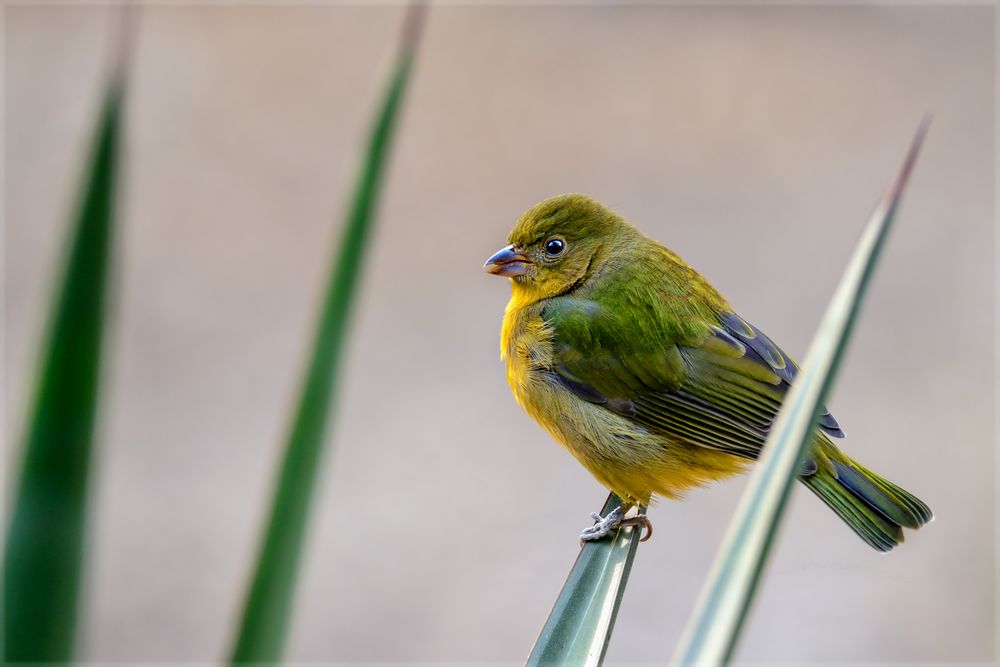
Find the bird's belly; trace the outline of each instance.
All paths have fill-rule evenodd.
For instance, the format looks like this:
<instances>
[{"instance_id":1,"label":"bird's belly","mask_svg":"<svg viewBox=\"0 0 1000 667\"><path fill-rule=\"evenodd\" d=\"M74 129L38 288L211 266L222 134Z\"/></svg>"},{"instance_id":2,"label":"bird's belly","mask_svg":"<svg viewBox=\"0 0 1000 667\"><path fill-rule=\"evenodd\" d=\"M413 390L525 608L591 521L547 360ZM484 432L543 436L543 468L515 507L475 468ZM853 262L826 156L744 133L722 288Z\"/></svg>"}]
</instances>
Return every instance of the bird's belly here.
<instances>
[{"instance_id":1,"label":"bird's belly","mask_svg":"<svg viewBox=\"0 0 1000 667\"><path fill-rule=\"evenodd\" d=\"M567 390L547 370L524 368L509 374L514 395L523 408L594 475L597 480L626 501L632 503L648 503L652 494L674 498L680 496L687 489L739 471L743 464L734 457L707 449L674 442L661 434L652 433L640 425L599 405L586 402Z\"/></svg>"}]
</instances>

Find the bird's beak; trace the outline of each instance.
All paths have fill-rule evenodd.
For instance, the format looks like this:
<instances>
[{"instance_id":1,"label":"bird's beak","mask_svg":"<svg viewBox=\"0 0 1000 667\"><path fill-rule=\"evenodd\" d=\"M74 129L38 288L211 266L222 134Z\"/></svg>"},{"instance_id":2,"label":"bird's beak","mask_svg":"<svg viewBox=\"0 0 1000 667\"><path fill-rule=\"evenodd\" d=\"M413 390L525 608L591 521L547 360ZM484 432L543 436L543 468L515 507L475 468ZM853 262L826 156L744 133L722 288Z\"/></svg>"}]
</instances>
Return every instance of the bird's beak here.
<instances>
[{"instance_id":1,"label":"bird's beak","mask_svg":"<svg viewBox=\"0 0 1000 667\"><path fill-rule=\"evenodd\" d=\"M524 254L516 249L513 245L508 245L491 256L484 265L484 269L487 273L507 277L514 277L524 275L527 271L529 262Z\"/></svg>"}]
</instances>

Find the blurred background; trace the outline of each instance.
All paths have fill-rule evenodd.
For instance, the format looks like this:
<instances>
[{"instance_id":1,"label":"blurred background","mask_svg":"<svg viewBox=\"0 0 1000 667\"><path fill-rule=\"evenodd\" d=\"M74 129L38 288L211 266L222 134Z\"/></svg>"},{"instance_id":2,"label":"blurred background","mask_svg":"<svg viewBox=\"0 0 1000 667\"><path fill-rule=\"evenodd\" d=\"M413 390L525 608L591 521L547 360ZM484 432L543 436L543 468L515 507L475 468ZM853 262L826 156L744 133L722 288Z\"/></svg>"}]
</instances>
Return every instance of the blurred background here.
<instances>
[{"instance_id":1,"label":"blurred background","mask_svg":"<svg viewBox=\"0 0 1000 667\"><path fill-rule=\"evenodd\" d=\"M445 6L432 8L411 84L366 270L301 578L287 657L300 662L516 663L526 656L578 551L577 536L607 493L515 405L506 384L497 341L509 285L480 269L524 209L550 195L574 190L593 195L681 254L792 355L801 357L870 210L897 168L921 115L934 112L931 131L829 406L847 432L845 450L929 502L938 519L886 557L869 549L811 494L798 488L737 656L756 663L990 662L994 656L995 609L994 392L994 9L990 7L894 7ZM160 6L141 9L127 110L126 187L98 443L83 615L82 656L92 662L211 662L224 655L251 565L326 272L367 125L394 53L403 9L392 6ZM8 471L14 463L50 296L107 62L112 11L104 6L21 6L4 8L5 146L4 400ZM656 537L640 549L608 657L609 663L664 662L673 650L744 484L739 478L651 508Z\"/></svg>"}]
</instances>

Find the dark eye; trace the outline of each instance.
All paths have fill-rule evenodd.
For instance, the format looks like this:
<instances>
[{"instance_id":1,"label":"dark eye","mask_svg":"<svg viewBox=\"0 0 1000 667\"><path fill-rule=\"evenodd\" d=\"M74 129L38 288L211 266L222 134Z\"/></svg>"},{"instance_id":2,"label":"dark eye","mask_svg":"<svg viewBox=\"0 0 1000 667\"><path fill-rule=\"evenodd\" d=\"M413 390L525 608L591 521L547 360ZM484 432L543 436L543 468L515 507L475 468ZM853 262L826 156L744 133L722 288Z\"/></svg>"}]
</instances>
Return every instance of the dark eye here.
<instances>
[{"instance_id":1,"label":"dark eye","mask_svg":"<svg viewBox=\"0 0 1000 667\"><path fill-rule=\"evenodd\" d=\"M565 243L562 239L554 238L547 241L545 245L545 252L551 256L556 256L562 253L565 248Z\"/></svg>"}]
</instances>

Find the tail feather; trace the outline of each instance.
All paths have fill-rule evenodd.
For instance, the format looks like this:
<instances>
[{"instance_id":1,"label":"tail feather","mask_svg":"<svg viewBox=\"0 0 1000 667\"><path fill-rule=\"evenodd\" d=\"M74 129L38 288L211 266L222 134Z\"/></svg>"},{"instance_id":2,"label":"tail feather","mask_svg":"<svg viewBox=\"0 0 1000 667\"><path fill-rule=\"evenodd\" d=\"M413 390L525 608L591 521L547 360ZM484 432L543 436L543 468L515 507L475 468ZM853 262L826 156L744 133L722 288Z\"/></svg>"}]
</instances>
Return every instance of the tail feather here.
<instances>
[{"instance_id":1,"label":"tail feather","mask_svg":"<svg viewBox=\"0 0 1000 667\"><path fill-rule=\"evenodd\" d=\"M903 527L916 529L934 518L928 506L908 492L849 459L843 456L841 461L830 460L831 466L820 465L814 474L800 479L830 507L868 544L879 551L888 551L904 541Z\"/></svg>"},{"instance_id":2,"label":"tail feather","mask_svg":"<svg viewBox=\"0 0 1000 667\"><path fill-rule=\"evenodd\" d=\"M886 479L881 477L854 461L852 466L888 495L895 498L908 509L915 524L906 526L915 529L928 523L933 520L933 513L925 503L909 492Z\"/></svg>"}]
</instances>

